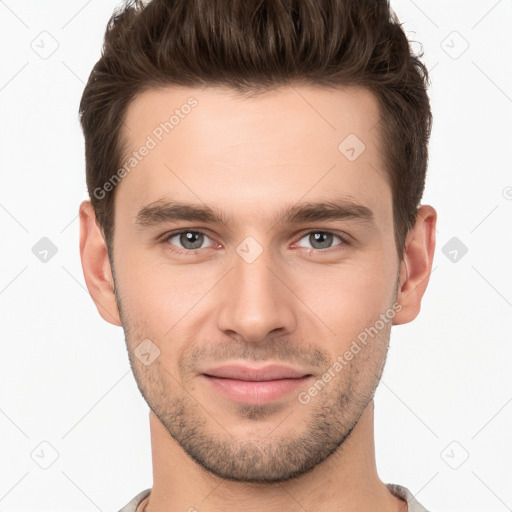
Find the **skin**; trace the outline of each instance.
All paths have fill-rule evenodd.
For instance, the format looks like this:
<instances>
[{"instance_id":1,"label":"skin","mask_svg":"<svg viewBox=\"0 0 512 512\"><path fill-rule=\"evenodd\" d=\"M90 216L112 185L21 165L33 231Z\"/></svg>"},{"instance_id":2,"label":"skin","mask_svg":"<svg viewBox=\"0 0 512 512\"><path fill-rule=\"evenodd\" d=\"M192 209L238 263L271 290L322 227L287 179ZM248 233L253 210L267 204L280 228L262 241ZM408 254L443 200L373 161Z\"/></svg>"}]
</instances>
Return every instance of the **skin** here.
<instances>
[{"instance_id":1,"label":"skin","mask_svg":"<svg viewBox=\"0 0 512 512\"><path fill-rule=\"evenodd\" d=\"M80 207L81 235L80 250L86 284L102 318L124 329L130 361L139 388L149 406L154 482L145 511L219 511L240 509L242 502L244 511L406 511L407 503L391 494L377 475L374 445L374 394L386 361L391 326L410 322L418 315L431 270L435 243L436 210L426 204L420 207L415 225L408 233L403 261L399 259L394 241L392 199L379 142L377 98L362 88L331 90L304 86L283 88L258 97L242 98L224 88L172 88L142 93L129 105L123 131L131 150L138 149L155 127L192 95L199 103L116 187L115 230L111 268L103 235L90 203L86 201ZM381 314L391 310L396 314L307 405L298 401L298 392L308 392L311 382L273 402L261 405L237 404L208 386L201 373L219 363L236 362L254 366L274 362L298 368L318 379ZM275 216L294 203L334 200L347 198L372 210L373 222L351 218L294 224L274 222ZM215 206L231 218L228 225L178 220L143 226L136 222L140 210L165 199ZM367 146L357 159L350 162L337 147L352 132ZM263 252L250 264L235 251L248 235L257 241ZM143 339L149 339L161 352L151 364L145 366L134 352ZM184 228L201 231L195 246L170 232ZM334 234L322 246L313 238L316 232Z\"/></svg>"}]
</instances>

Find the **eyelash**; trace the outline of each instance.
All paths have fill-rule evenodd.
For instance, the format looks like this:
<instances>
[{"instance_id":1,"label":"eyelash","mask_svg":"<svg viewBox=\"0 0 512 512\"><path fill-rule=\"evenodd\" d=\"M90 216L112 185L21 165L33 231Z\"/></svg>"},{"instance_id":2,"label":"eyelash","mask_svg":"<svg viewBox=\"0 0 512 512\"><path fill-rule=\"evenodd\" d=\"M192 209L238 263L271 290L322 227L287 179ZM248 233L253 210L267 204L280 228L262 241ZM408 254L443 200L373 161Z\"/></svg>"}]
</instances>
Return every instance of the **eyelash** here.
<instances>
[{"instance_id":1,"label":"eyelash","mask_svg":"<svg viewBox=\"0 0 512 512\"><path fill-rule=\"evenodd\" d=\"M350 244L347 238L335 232L326 230L311 230L301 234L299 241L306 236L314 233L331 234L337 237L341 240L341 243L335 246L324 249L305 248L309 253L318 254L325 253L329 251L336 250L336 247L350 245ZM204 232L200 230L186 229L175 231L165 234L162 238L161 242L168 245L169 247L173 247L169 242L170 239L184 233L188 233L201 234L209 238L211 238ZM203 249L195 249L191 250L170 248L170 251L176 254L194 255L198 251Z\"/></svg>"}]
</instances>

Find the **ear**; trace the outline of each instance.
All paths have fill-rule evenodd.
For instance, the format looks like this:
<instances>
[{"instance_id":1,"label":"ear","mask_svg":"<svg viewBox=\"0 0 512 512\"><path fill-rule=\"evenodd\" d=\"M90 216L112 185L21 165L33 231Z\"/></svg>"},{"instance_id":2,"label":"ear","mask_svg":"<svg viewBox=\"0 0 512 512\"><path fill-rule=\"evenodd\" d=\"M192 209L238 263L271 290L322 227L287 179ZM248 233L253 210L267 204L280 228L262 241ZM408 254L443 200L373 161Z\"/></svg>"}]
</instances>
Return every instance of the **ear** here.
<instances>
[{"instance_id":1,"label":"ear","mask_svg":"<svg viewBox=\"0 0 512 512\"><path fill-rule=\"evenodd\" d=\"M437 213L431 206L424 205L419 208L415 224L408 233L406 239L406 245L400 270L400 285L396 301L403 307L396 314L393 320L394 325L409 323L416 318L420 311L421 301L427 287L432 269L435 246Z\"/></svg>"},{"instance_id":2,"label":"ear","mask_svg":"<svg viewBox=\"0 0 512 512\"><path fill-rule=\"evenodd\" d=\"M90 201L83 201L80 206L79 216L80 220L80 254L85 281L89 292L102 318L108 322L118 326L122 325L114 294L114 281L112 275L105 241L93 208Z\"/></svg>"}]
</instances>

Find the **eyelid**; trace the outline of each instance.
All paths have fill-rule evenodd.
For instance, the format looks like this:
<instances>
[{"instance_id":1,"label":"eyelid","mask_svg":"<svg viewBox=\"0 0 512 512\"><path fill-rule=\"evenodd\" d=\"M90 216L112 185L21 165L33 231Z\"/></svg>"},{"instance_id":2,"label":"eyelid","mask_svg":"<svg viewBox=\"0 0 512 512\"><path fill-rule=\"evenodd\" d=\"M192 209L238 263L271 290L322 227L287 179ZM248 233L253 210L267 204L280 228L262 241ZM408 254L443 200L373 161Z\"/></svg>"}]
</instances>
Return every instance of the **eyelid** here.
<instances>
[{"instance_id":1,"label":"eyelid","mask_svg":"<svg viewBox=\"0 0 512 512\"><path fill-rule=\"evenodd\" d=\"M349 245L353 240L351 236L344 232L339 232L335 230L327 229L308 229L301 232L297 235L297 242L294 243L294 245L300 241L305 236L309 234L316 233L324 233L331 234L340 238L343 243L337 245ZM322 252L326 252L330 249L334 249L335 246L330 248L322 250L323 249L313 249L311 250Z\"/></svg>"},{"instance_id":2,"label":"eyelid","mask_svg":"<svg viewBox=\"0 0 512 512\"><path fill-rule=\"evenodd\" d=\"M340 251L347 250L352 244L343 235L331 230L313 229L308 231L301 233L296 242L291 245L291 249L306 251L307 255L318 257L327 257L339 254ZM302 239L314 233L318 233L329 234L340 239L338 244L334 239L331 247L317 249L313 247L303 246L299 245Z\"/></svg>"},{"instance_id":3,"label":"eyelid","mask_svg":"<svg viewBox=\"0 0 512 512\"><path fill-rule=\"evenodd\" d=\"M334 230L324 229L311 229L311 228L303 231L298 234L295 242L293 243L292 247L294 247L306 236L310 234L317 233L331 234L338 237L342 242L326 249L317 249L305 247L309 252L322 253L327 253L336 250L337 247L342 246L351 245L352 237L346 233L340 233ZM191 228L184 228L169 232L167 232L158 239L163 243L167 243L171 238L181 234L190 232L203 235L212 240L213 240L204 229L200 228L195 229ZM170 250L173 252L179 254L195 254L196 252L207 248L189 249L191 250L176 248Z\"/></svg>"},{"instance_id":4,"label":"eyelid","mask_svg":"<svg viewBox=\"0 0 512 512\"><path fill-rule=\"evenodd\" d=\"M212 237L203 229L182 228L174 231L168 232L158 238L163 243L168 243L169 239L178 235L191 232L192 233L201 234L213 241ZM195 249L183 249L177 248L172 250L173 252L180 253L184 253L195 254L195 252L205 249L205 248L199 249L201 248Z\"/></svg>"}]
</instances>

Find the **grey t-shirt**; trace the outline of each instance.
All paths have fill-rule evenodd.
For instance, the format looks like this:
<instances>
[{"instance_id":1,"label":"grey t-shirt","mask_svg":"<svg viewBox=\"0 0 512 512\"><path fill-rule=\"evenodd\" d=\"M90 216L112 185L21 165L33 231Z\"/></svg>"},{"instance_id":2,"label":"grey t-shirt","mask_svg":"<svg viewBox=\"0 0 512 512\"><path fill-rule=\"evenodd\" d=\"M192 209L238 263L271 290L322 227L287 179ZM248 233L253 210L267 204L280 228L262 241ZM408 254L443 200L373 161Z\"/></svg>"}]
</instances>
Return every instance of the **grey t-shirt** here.
<instances>
[{"instance_id":1,"label":"grey t-shirt","mask_svg":"<svg viewBox=\"0 0 512 512\"><path fill-rule=\"evenodd\" d=\"M418 502L407 488L396 484L386 484L389 490L396 496L402 498L407 501L408 507L408 512L430 512ZM119 512L137 512L137 508L144 498L145 498L150 494L151 488L149 488L141 492L130 501L127 505L122 508Z\"/></svg>"}]
</instances>

